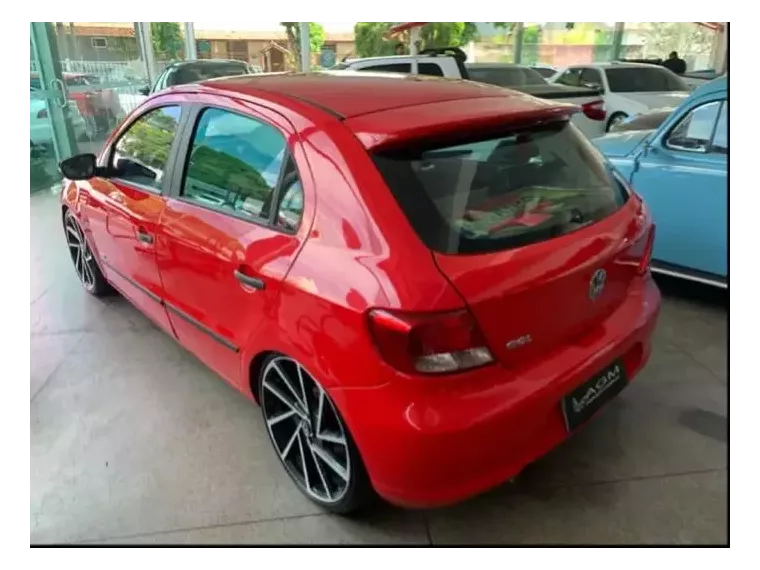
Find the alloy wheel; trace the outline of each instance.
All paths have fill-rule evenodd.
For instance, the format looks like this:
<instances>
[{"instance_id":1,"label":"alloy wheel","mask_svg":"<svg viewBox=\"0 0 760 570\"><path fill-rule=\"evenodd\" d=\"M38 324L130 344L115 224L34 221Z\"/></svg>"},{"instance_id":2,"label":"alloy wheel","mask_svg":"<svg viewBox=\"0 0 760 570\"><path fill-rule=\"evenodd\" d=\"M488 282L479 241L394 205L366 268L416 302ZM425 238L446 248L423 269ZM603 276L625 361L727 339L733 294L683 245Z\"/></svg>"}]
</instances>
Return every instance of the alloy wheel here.
<instances>
[{"instance_id":1,"label":"alloy wheel","mask_svg":"<svg viewBox=\"0 0 760 570\"><path fill-rule=\"evenodd\" d=\"M79 225L71 213L67 211L65 222L66 241L77 275L84 285L87 290L92 290L95 286L95 262L94 257L90 248Z\"/></svg>"},{"instance_id":2,"label":"alloy wheel","mask_svg":"<svg viewBox=\"0 0 760 570\"><path fill-rule=\"evenodd\" d=\"M261 394L261 403L269 434L276 451L292 478L304 493L320 502L329 505L341 500L349 488L353 474L351 467L347 433L330 397L315 379L298 362L286 357L276 357L268 363L262 375Z\"/></svg>"}]
</instances>

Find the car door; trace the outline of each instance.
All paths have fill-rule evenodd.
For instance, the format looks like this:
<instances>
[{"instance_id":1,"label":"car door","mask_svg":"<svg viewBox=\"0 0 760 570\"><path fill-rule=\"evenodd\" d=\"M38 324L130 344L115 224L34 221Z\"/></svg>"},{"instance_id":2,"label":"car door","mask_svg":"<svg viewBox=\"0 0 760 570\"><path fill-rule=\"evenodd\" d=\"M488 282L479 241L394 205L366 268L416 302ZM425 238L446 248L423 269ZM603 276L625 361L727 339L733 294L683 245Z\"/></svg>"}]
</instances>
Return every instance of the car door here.
<instances>
[{"instance_id":1,"label":"car door","mask_svg":"<svg viewBox=\"0 0 760 570\"><path fill-rule=\"evenodd\" d=\"M192 129L188 126L182 149L185 168L174 177L174 193L167 201L161 224L158 261L165 292L166 306L176 333L183 344L225 379L243 389L248 387L247 364L242 362L241 353L261 331L262 319L276 318L276 301L280 286L305 236L301 221L304 203L301 174L308 171L303 164L297 164L287 140L293 141L296 135L288 122L275 113L256 109L247 104L230 102L230 107L214 105L196 107ZM284 207L278 207L282 195L288 195Z\"/></svg>"},{"instance_id":2,"label":"car door","mask_svg":"<svg viewBox=\"0 0 760 570\"><path fill-rule=\"evenodd\" d=\"M724 98L698 102L662 127L661 132L644 151L633 174L633 186L644 198L651 210L657 230L653 258L676 272L682 270L702 272L722 277L727 276L727 164L728 148L727 125L728 103Z\"/></svg>"},{"instance_id":3,"label":"car door","mask_svg":"<svg viewBox=\"0 0 760 570\"><path fill-rule=\"evenodd\" d=\"M163 290L156 259L156 231L164 206L163 194L167 185L166 175L171 171L182 107L174 103L149 109L121 131L107 151L101 157L103 167L107 163L115 174L106 178L96 178L91 181L92 192L88 208L88 219L103 270L107 278L143 312L169 332L172 328L162 304Z\"/></svg>"}]
</instances>

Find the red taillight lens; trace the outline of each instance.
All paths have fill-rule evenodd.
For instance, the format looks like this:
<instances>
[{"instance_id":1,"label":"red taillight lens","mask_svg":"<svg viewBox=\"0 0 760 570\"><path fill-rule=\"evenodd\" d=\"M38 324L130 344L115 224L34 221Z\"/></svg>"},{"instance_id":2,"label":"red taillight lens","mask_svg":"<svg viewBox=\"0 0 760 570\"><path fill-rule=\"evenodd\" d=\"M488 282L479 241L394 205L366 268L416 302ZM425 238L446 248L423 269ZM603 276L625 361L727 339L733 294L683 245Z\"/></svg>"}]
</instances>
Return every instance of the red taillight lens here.
<instances>
[{"instance_id":1,"label":"red taillight lens","mask_svg":"<svg viewBox=\"0 0 760 570\"><path fill-rule=\"evenodd\" d=\"M440 374L460 371L488 364L494 360L474 319L465 309L451 312L424 314L382 310L374 310L369 313L369 329L383 359L396 369L408 373Z\"/></svg>"},{"instance_id":2,"label":"red taillight lens","mask_svg":"<svg viewBox=\"0 0 760 570\"><path fill-rule=\"evenodd\" d=\"M646 274L650 269L653 250L655 235L655 225L652 224L647 235L645 248L638 268L639 274Z\"/></svg>"},{"instance_id":3,"label":"red taillight lens","mask_svg":"<svg viewBox=\"0 0 760 570\"><path fill-rule=\"evenodd\" d=\"M585 116L592 120L600 121L604 121L606 118L606 111L604 107L604 101L601 99L586 103L582 105L582 110Z\"/></svg>"},{"instance_id":4,"label":"red taillight lens","mask_svg":"<svg viewBox=\"0 0 760 570\"><path fill-rule=\"evenodd\" d=\"M48 117L48 114L47 109L40 109L42 110L38 111L37 116L38 119L44 119Z\"/></svg>"}]
</instances>

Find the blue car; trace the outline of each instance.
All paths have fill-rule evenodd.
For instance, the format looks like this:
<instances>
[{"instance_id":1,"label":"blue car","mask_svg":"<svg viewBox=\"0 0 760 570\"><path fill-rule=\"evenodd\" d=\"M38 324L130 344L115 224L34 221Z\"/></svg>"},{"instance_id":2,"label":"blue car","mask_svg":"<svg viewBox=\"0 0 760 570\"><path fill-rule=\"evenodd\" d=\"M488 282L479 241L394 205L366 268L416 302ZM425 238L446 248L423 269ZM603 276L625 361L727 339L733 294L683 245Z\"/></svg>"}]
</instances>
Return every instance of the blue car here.
<instances>
[{"instance_id":1,"label":"blue car","mask_svg":"<svg viewBox=\"0 0 760 570\"><path fill-rule=\"evenodd\" d=\"M727 287L727 212L728 196L727 167L729 147L728 134L728 79L724 76L698 87L656 130L611 133L593 141L650 207L656 227L656 236L653 257L653 271L702 282L721 287Z\"/></svg>"}]
</instances>

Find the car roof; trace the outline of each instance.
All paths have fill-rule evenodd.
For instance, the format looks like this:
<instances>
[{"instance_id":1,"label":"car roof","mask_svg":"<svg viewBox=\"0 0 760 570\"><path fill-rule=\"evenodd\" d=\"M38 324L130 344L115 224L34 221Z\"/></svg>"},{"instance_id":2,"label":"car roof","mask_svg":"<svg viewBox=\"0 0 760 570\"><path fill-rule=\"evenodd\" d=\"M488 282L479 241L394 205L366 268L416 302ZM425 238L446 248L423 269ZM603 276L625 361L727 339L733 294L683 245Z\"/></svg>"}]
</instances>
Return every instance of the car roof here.
<instances>
[{"instance_id":1,"label":"car roof","mask_svg":"<svg viewBox=\"0 0 760 570\"><path fill-rule=\"evenodd\" d=\"M310 73L280 73L247 75L207 80L196 84L173 87L172 92L185 92L202 89L220 93L226 92L233 95L244 94L255 97L304 102L344 119L397 108L459 100L466 101L479 98L497 97L501 98L520 97L525 95L495 86L454 79L448 79L430 76L352 71L321 71ZM541 108L541 104L536 102L536 108Z\"/></svg>"},{"instance_id":2,"label":"car roof","mask_svg":"<svg viewBox=\"0 0 760 570\"><path fill-rule=\"evenodd\" d=\"M698 97L720 91L726 91L728 88L728 78L726 74L722 76L698 86L698 87L691 92L691 97Z\"/></svg>"},{"instance_id":3,"label":"car roof","mask_svg":"<svg viewBox=\"0 0 760 570\"><path fill-rule=\"evenodd\" d=\"M247 66L247 63L241 60L227 59L199 59L195 60L188 60L175 62L166 67L168 68L199 66L211 66L221 64L225 65L234 64L239 64L243 66Z\"/></svg>"},{"instance_id":4,"label":"car roof","mask_svg":"<svg viewBox=\"0 0 760 570\"><path fill-rule=\"evenodd\" d=\"M481 68L521 68L532 69L528 66L519 64L509 63L500 63L496 62L494 63L465 63L465 67L474 69Z\"/></svg>"},{"instance_id":5,"label":"car roof","mask_svg":"<svg viewBox=\"0 0 760 570\"><path fill-rule=\"evenodd\" d=\"M374 61L383 61L406 60L415 57L419 59L425 59L437 57L447 57L444 55L437 56L432 54L424 54L413 56L410 54L404 54L400 55L377 56L356 58L347 58L342 62L348 64L359 62Z\"/></svg>"}]
</instances>

